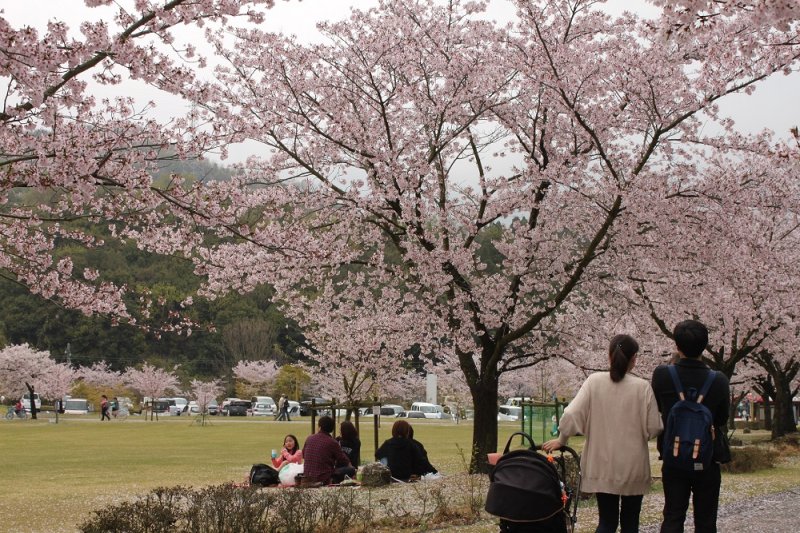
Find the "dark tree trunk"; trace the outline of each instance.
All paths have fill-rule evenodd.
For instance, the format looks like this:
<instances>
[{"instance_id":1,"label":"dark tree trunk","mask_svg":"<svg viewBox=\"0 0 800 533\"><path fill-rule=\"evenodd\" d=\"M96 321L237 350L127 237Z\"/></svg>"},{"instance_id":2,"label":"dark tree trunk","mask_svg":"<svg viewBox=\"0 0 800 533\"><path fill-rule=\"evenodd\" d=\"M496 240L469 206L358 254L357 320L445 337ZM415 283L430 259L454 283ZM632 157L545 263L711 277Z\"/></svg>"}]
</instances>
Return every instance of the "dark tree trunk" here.
<instances>
[{"instance_id":1,"label":"dark tree trunk","mask_svg":"<svg viewBox=\"0 0 800 533\"><path fill-rule=\"evenodd\" d=\"M29 394L29 402L31 413L31 418L35 420L37 417L37 409L35 404L34 395L34 387L27 382L25 384L28 390Z\"/></svg>"},{"instance_id":2,"label":"dark tree trunk","mask_svg":"<svg viewBox=\"0 0 800 533\"><path fill-rule=\"evenodd\" d=\"M763 351L758 354L756 359L761 367L768 372L765 389L774 400L775 404L774 415L770 429L772 438L777 438L789 433L798 432L794 420L792 400L792 389L791 385L800 370L800 361L792 357L783 365L771 352Z\"/></svg>"},{"instance_id":3,"label":"dark tree trunk","mask_svg":"<svg viewBox=\"0 0 800 533\"><path fill-rule=\"evenodd\" d=\"M746 391L735 393L731 388L731 397L729 407L729 427L734 427L734 422L735 418L738 413L738 408L739 404L746 395Z\"/></svg>"},{"instance_id":4,"label":"dark tree trunk","mask_svg":"<svg viewBox=\"0 0 800 533\"><path fill-rule=\"evenodd\" d=\"M772 415L771 402L770 398L775 398L775 388L774 388L771 376L767 375L767 376L756 379L754 388L762 398L763 416L764 428L768 430L772 430Z\"/></svg>"},{"instance_id":5,"label":"dark tree trunk","mask_svg":"<svg viewBox=\"0 0 800 533\"><path fill-rule=\"evenodd\" d=\"M474 421L471 462L469 470L473 473L488 473L489 469L487 454L497 451L498 428L497 421L498 395L498 383L496 377L488 380L484 377L470 388L474 407Z\"/></svg>"}]
</instances>

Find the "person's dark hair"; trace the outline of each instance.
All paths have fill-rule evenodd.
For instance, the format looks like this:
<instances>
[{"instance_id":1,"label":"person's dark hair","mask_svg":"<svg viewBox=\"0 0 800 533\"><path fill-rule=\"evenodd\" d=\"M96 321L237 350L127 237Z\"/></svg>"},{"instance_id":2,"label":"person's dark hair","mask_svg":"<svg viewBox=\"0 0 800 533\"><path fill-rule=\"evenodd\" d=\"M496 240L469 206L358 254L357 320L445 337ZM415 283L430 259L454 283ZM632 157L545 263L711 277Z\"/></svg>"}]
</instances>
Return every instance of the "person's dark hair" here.
<instances>
[{"instance_id":1,"label":"person's dark hair","mask_svg":"<svg viewBox=\"0 0 800 533\"><path fill-rule=\"evenodd\" d=\"M295 445L293 449L289 450L286 450L291 454L295 454L297 451L301 449L300 441L299 441L295 435L291 434L287 434L284 438L283 442L285 443L287 437L291 437L294 441Z\"/></svg>"},{"instance_id":2,"label":"person's dark hair","mask_svg":"<svg viewBox=\"0 0 800 533\"><path fill-rule=\"evenodd\" d=\"M393 424L392 431L392 436L398 438L408 438L411 426L407 421L403 420L398 420Z\"/></svg>"},{"instance_id":3,"label":"person's dark hair","mask_svg":"<svg viewBox=\"0 0 800 533\"><path fill-rule=\"evenodd\" d=\"M414 439L414 432L413 427L409 422L409 425L408 438L412 440Z\"/></svg>"},{"instance_id":4,"label":"person's dark hair","mask_svg":"<svg viewBox=\"0 0 800 533\"><path fill-rule=\"evenodd\" d=\"M355 426L351 421L345 421L340 424L340 435L343 440L354 441L358 439L358 434L357 430Z\"/></svg>"},{"instance_id":5,"label":"person's dark hair","mask_svg":"<svg viewBox=\"0 0 800 533\"><path fill-rule=\"evenodd\" d=\"M329 416L326 415L319 418L318 424L319 428L324 432L330 434L333 432L335 425L334 420Z\"/></svg>"},{"instance_id":6,"label":"person's dark hair","mask_svg":"<svg viewBox=\"0 0 800 533\"><path fill-rule=\"evenodd\" d=\"M639 346L636 340L632 336L621 334L615 336L611 339L609 347L610 365L610 376L613 382L619 382L624 378L628 370L631 359L639 352Z\"/></svg>"},{"instance_id":7,"label":"person's dark hair","mask_svg":"<svg viewBox=\"0 0 800 533\"><path fill-rule=\"evenodd\" d=\"M694 320L686 320L677 324L673 331L673 337L677 347L685 357L698 359L708 345L708 331L705 325L698 321Z\"/></svg>"}]
</instances>

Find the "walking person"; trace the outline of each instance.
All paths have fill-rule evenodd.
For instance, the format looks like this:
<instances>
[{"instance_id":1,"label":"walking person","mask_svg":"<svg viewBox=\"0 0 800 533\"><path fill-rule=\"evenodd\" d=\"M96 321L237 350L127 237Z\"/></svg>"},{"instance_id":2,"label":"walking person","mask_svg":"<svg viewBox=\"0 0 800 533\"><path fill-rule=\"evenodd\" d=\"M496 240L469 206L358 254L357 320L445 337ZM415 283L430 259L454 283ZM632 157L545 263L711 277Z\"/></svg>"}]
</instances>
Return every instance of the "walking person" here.
<instances>
[{"instance_id":1,"label":"walking person","mask_svg":"<svg viewBox=\"0 0 800 533\"><path fill-rule=\"evenodd\" d=\"M282 420L291 421L289 416L288 407L288 398L283 393L279 399L278 406L278 413L277 420Z\"/></svg>"},{"instance_id":2,"label":"walking person","mask_svg":"<svg viewBox=\"0 0 800 533\"><path fill-rule=\"evenodd\" d=\"M111 419L109 412L109 403L108 399L106 395L101 395L101 401L100 405L101 409L101 421L106 419L110 421Z\"/></svg>"},{"instance_id":3,"label":"walking person","mask_svg":"<svg viewBox=\"0 0 800 533\"><path fill-rule=\"evenodd\" d=\"M629 335L615 335L609 343L609 371L592 374L585 381L574 399L565 410L560 420L558 438L545 442L541 447L549 453L567 444L569 437L580 434L587 437L581 457L582 491L596 494L599 516L596 533L614 533L619 525L622 533L637 532L643 495L649 491L651 480L648 441L659 434L662 428L662 422L650 384L645 380L629 374L635 366L639 349L637 341Z\"/></svg>"},{"instance_id":4,"label":"walking person","mask_svg":"<svg viewBox=\"0 0 800 533\"><path fill-rule=\"evenodd\" d=\"M282 394L283 404L283 416L286 421L291 421L289 413L289 406L290 408L288 397L284 394L283 396Z\"/></svg>"},{"instance_id":5,"label":"walking person","mask_svg":"<svg viewBox=\"0 0 800 533\"><path fill-rule=\"evenodd\" d=\"M696 533L713 533L717 531L716 527L721 479L719 464L712 460L709 465L689 471L662 464L662 481L664 496L663 520L660 532L665 533L683 532L690 496L692 500ZM673 365L683 391L701 391L711 371L700 359L708 344L708 331L705 325L695 320L685 320L676 325L673 331L673 338L680 358ZM710 411L713 418L713 435L722 435L726 430L729 407L729 382L726 376L720 372L716 372L701 403ZM680 398L670 374L669 365L660 365L653 373L652 386L665 428L670 411ZM659 458L663 460L664 443L658 438Z\"/></svg>"}]
</instances>

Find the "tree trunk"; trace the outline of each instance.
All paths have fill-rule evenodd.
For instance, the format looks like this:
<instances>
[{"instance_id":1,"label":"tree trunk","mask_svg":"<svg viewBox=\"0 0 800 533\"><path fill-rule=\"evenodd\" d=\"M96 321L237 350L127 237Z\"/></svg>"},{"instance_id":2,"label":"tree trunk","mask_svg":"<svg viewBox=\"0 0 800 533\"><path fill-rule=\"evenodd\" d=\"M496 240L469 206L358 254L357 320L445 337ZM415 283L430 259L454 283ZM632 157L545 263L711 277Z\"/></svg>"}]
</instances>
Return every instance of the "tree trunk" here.
<instances>
[{"instance_id":1,"label":"tree trunk","mask_svg":"<svg viewBox=\"0 0 800 533\"><path fill-rule=\"evenodd\" d=\"M37 419L37 411L34 398L34 387L26 382L25 385L29 392L29 402L31 414L31 419Z\"/></svg>"},{"instance_id":2,"label":"tree trunk","mask_svg":"<svg viewBox=\"0 0 800 533\"><path fill-rule=\"evenodd\" d=\"M484 379L480 380L470 388L474 407L474 421L470 473L489 473L489 468L487 454L497 451L498 428L497 421L498 395L498 384L496 378L488 380Z\"/></svg>"},{"instance_id":3,"label":"tree trunk","mask_svg":"<svg viewBox=\"0 0 800 533\"><path fill-rule=\"evenodd\" d=\"M782 379L775 378L775 410L772 431L772 439L777 438L787 434L797 432L797 428L794 421L792 399L791 384Z\"/></svg>"},{"instance_id":4,"label":"tree trunk","mask_svg":"<svg viewBox=\"0 0 800 533\"><path fill-rule=\"evenodd\" d=\"M767 396L774 399L774 416L770 421L771 425L766 428L771 430L772 439L783 436L788 433L795 433L797 429L794 421L792 401L792 383L800 370L800 363L793 357L783 363L770 352L765 350L759 353L756 359L759 365L767 371L768 375L764 382L765 400Z\"/></svg>"}]
</instances>

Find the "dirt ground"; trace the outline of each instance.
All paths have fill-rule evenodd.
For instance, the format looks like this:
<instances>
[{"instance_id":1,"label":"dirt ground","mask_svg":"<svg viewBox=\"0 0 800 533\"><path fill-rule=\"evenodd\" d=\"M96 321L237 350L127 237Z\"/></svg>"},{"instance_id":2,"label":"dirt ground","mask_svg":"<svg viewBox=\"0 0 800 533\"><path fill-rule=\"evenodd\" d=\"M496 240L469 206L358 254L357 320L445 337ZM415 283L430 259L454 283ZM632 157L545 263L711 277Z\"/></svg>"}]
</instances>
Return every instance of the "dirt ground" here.
<instances>
[{"instance_id":1,"label":"dirt ground","mask_svg":"<svg viewBox=\"0 0 800 533\"><path fill-rule=\"evenodd\" d=\"M800 531L800 487L794 489L730 503L721 506L718 515L718 532L723 533L727 532L748 533L794 533ZM648 526L640 529L641 533L658 533L659 526ZM688 533L694 531L691 515L687 519L684 530Z\"/></svg>"}]
</instances>

